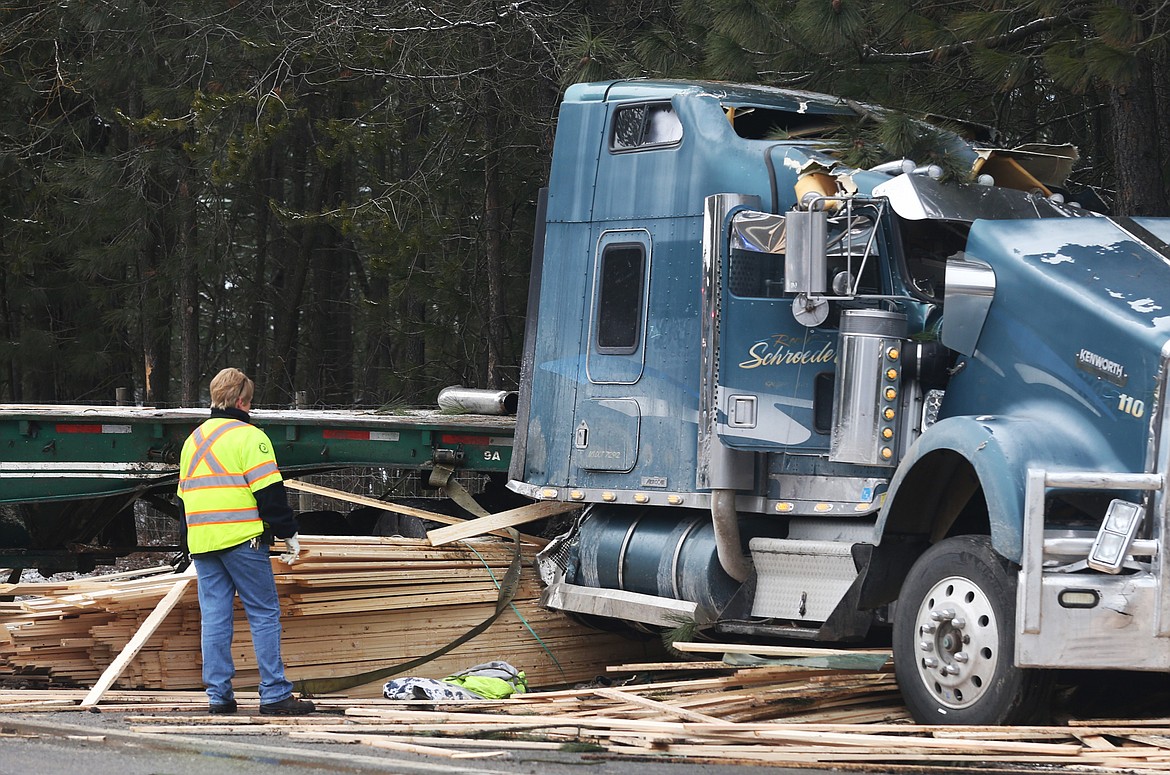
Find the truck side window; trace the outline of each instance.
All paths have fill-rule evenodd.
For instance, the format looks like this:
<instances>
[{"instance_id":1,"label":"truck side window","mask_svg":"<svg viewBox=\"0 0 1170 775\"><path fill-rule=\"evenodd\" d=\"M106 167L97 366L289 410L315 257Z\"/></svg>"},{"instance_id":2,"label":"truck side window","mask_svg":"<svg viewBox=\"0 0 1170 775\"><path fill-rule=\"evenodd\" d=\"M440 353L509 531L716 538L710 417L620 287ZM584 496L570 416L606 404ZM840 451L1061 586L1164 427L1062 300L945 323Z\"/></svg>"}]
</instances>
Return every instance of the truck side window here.
<instances>
[{"instance_id":1,"label":"truck side window","mask_svg":"<svg viewBox=\"0 0 1170 775\"><path fill-rule=\"evenodd\" d=\"M727 289L737 297L778 298L784 295L783 279L785 259L787 224L783 215L744 210L735 214L732 221L728 267Z\"/></svg>"},{"instance_id":2,"label":"truck side window","mask_svg":"<svg viewBox=\"0 0 1170 775\"><path fill-rule=\"evenodd\" d=\"M637 350L640 339L643 314L643 297L645 254L643 247L638 244L614 244L605 247L601 260L596 316L596 345L599 352L610 354L631 354Z\"/></svg>"},{"instance_id":3,"label":"truck side window","mask_svg":"<svg viewBox=\"0 0 1170 775\"><path fill-rule=\"evenodd\" d=\"M682 125L669 102L634 105L618 108L615 112L612 132L610 138L610 151L626 151L643 148L677 144L682 139Z\"/></svg>"}]
</instances>

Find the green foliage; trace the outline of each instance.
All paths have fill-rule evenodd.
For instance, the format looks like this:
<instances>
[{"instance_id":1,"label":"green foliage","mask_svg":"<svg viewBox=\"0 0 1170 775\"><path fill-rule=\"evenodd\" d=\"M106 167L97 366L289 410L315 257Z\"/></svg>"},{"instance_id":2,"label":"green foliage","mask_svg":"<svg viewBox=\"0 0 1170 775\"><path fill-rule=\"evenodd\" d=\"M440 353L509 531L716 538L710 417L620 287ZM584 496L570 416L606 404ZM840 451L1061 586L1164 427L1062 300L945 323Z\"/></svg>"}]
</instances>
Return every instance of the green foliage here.
<instances>
[{"instance_id":1,"label":"green foliage","mask_svg":"<svg viewBox=\"0 0 1170 775\"><path fill-rule=\"evenodd\" d=\"M701 629L695 620L672 615L674 626L663 631L661 635L663 644L668 652L678 657L686 658L685 654L674 649L673 644L692 642L696 640L699 636Z\"/></svg>"},{"instance_id":2,"label":"green foliage","mask_svg":"<svg viewBox=\"0 0 1170 775\"><path fill-rule=\"evenodd\" d=\"M864 39L867 23L863 9L863 0L797 0L788 20L795 30L795 37L806 42L810 47L827 52L851 52L858 41Z\"/></svg>"},{"instance_id":3,"label":"green foliage","mask_svg":"<svg viewBox=\"0 0 1170 775\"><path fill-rule=\"evenodd\" d=\"M569 63L565 76L568 82L582 82L602 80L613 75L623 69L620 41L612 37L603 30L595 30L594 25L586 22L568 36L562 43L559 55L562 60Z\"/></svg>"},{"instance_id":4,"label":"green foliage","mask_svg":"<svg viewBox=\"0 0 1170 775\"><path fill-rule=\"evenodd\" d=\"M1132 50L1144 40L1142 20L1131 11L1116 4L1101 4L1093 9L1091 25L1103 44L1117 49Z\"/></svg>"},{"instance_id":5,"label":"green foliage","mask_svg":"<svg viewBox=\"0 0 1170 775\"><path fill-rule=\"evenodd\" d=\"M956 14L953 21L955 30L959 38L980 41L986 41L1008 33L1018 21L1014 7L1005 6L986 8L977 8Z\"/></svg>"}]
</instances>

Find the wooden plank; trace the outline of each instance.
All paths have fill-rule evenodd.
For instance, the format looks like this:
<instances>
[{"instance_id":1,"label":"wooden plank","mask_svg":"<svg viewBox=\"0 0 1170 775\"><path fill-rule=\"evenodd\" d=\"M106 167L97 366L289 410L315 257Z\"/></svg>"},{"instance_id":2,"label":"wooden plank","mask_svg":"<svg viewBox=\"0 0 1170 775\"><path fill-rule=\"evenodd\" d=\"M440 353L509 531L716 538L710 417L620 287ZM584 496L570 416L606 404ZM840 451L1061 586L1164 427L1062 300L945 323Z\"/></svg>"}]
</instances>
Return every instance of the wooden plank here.
<instances>
[{"instance_id":1,"label":"wooden plank","mask_svg":"<svg viewBox=\"0 0 1170 775\"><path fill-rule=\"evenodd\" d=\"M1148 735L1143 734L1139 735L1128 735L1127 739L1146 745L1156 747L1160 749L1170 749L1170 737L1163 735Z\"/></svg>"},{"instance_id":2,"label":"wooden plank","mask_svg":"<svg viewBox=\"0 0 1170 775\"><path fill-rule=\"evenodd\" d=\"M453 524L464 520L447 515L371 498L324 486L293 479L285 479L284 483L287 488L310 493L350 503L377 508L386 511L403 514L446 524Z\"/></svg>"},{"instance_id":3,"label":"wooden plank","mask_svg":"<svg viewBox=\"0 0 1170 775\"><path fill-rule=\"evenodd\" d=\"M692 721L720 723L721 719L643 697L626 691L604 688L594 688L593 693L608 699L635 704L657 711L663 714L679 717Z\"/></svg>"},{"instance_id":4,"label":"wooden plank","mask_svg":"<svg viewBox=\"0 0 1170 775\"><path fill-rule=\"evenodd\" d=\"M190 584L196 577L195 565L191 564L175 581L170 591L160 600L158 604L122 651L107 668L80 704L84 708L92 707L98 703L105 692L114 683L172 610L180 601L186 592Z\"/></svg>"},{"instance_id":5,"label":"wooden plank","mask_svg":"<svg viewBox=\"0 0 1170 775\"><path fill-rule=\"evenodd\" d=\"M357 743L372 747L420 755L425 755L456 759L497 758L508 754L507 750L485 751L461 751L424 744L410 743L381 736L332 733L323 733L306 731L291 734L290 737L300 740L334 743Z\"/></svg>"},{"instance_id":6,"label":"wooden plank","mask_svg":"<svg viewBox=\"0 0 1170 775\"><path fill-rule=\"evenodd\" d=\"M808 647L794 647L752 644L734 644L683 642L671 643L671 649L686 653L725 653L748 654L758 656L789 657L809 657L829 655L850 655L856 654L875 655L890 655L889 649L839 649Z\"/></svg>"},{"instance_id":7,"label":"wooden plank","mask_svg":"<svg viewBox=\"0 0 1170 775\"><path fill-rule=\"evenodd\" d=\"M513 509L463 522L459 524L428 531L427 536L433 546L438 546L455 541L495 532L507 527L513 527L581 508L581 504L558 501L541 501Z\"/></svg>"},{"instance_id":8,"label":"wooden plank","mask_svg":"<svg viewBox=\"0 0 1170 775\"><path fill-rule=\"evenodd\" d=\"M291 489L307 492L359 505L367 506L383 510L417 517L450 525L458 525L468 521L458 518L353 494L331 488L300 481L285 479L285 486ZM521 534L520 538L523 542L540 546L547 545L548 539ZM486 531L504 537L511 537L505 529Z\"/></svg>"}]
</instances>

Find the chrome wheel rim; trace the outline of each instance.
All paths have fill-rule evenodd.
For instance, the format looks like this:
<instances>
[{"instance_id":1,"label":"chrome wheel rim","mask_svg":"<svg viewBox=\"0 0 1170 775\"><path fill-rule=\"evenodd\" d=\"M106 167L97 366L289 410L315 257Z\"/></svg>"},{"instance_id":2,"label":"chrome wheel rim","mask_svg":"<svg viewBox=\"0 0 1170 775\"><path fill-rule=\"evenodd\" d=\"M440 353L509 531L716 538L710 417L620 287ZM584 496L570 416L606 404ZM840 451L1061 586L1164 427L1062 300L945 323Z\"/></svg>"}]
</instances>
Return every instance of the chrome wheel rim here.
<instances>
[{"instance_id":1,"label":"chrome wheel rim","mask_svg":"<svg viewBox=\"0 0 1170 775\"><path fill-rule=\"evenodd\" d=\"M948 577L935 584L920 604L915 621L915 639L918 652L917 666L919 678L936 701L947 708L961 709L975 705L991 687L1000 659L1011 657L999 653L999 629L995 610L986 593L968 578Z\"/></svg>"}]
</instances>

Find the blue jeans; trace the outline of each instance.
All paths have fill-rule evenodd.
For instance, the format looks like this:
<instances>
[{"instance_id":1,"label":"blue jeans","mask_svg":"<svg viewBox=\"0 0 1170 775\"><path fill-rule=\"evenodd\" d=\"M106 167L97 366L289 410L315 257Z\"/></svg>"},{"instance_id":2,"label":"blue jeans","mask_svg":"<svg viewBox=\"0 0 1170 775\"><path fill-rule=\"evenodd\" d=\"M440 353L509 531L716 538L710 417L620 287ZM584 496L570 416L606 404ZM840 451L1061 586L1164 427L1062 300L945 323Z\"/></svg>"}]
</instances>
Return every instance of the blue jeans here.
<instances>
[{"instance_id":1,"label":"blue jeans","mask_svg":"<svg viewBox=\"0 0 1170 775\"><path fill-rule=\"evenodd\" d=\"M238 592L247 617L261 677L259 691L261 704L278 702L292 695L292 684L286 679L280 648L281 629L279 603L267 545L246 543L217 554L193 557L197 573L198 596L201 614L202 674L210 704L228 704L234 697L231 682L235 672L232 650L234 597Z\"/></svg>"}]
</instances>

